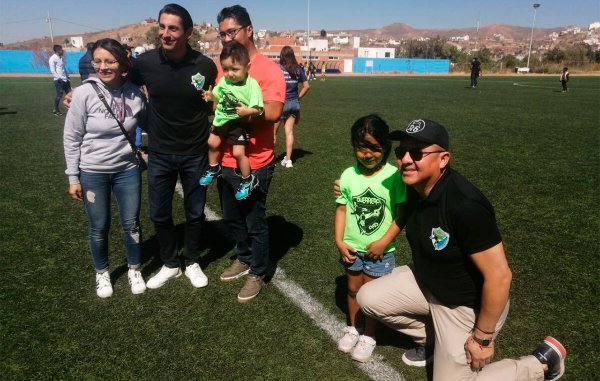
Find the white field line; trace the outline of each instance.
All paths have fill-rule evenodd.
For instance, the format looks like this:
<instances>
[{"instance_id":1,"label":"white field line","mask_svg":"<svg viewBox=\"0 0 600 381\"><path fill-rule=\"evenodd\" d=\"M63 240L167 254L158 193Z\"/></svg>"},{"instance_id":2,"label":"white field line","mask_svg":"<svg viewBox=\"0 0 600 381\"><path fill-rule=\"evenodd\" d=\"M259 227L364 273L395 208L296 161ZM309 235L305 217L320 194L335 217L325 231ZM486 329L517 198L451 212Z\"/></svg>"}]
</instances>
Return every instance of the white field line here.
<instances>
[{"instance_id":1,"label":"white field line","mask_svg":"<svg viewBox=\"0 0 600 381\"><path fill-rule=\"evenodd\" d=\"M287 278L285 271L278 267L272 280L272 284L313 320L316 325L327 333L336 344L341 337L343 329L345 325L328 312L324 306L313 298L295 282ZM384 359L382 355L374 354L369 362L365 363L356 363L358 367L370 377L373 381L406 381L406 379L394 368L384 363ZM222 219L217 213L205 206L205 213L207 220L215 221ZM176 186L176 192L183 197L183 191L179 180Z\"/></svg>"},{"instance_id":2,"label":"white field line","mask_svg":"<svg viewBox=\"0 0 600 381\"><path fill-rule=\"evenodd\" d=\"M536 88L553 89L560 90L560 87L558 86L549 87L551 86L545 86L531 85L523 83L513 82L513 86L527 87Z\"/></svg>"}]
</instances>

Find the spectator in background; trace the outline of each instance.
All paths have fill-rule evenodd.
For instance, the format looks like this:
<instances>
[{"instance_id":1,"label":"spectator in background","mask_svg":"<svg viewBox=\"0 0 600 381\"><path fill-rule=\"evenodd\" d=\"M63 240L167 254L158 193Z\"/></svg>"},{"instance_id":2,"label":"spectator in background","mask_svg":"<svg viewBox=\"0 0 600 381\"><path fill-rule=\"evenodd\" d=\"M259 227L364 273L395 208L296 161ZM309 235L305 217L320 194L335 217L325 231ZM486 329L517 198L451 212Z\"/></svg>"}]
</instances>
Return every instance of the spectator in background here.
<instances>
[{"instance_id":1,"label":"spectator in background","mask_svg":"<svg viewBox=\"0 0 600 381\"><path fill-rule=\"evenodd\" d=\"M562 85L562 91L563 93L568 91L567 82L568 84L569 78L569 74L568 67L564 67L561 73L560 77L560 81Z\"/></svg>"},{"instance_id":2,"label":"spectator in background","mask_svg":"<svg viewBox=\"0 0 600 381\"><path fill-rule=\"evenodd\" d=\"M89 42L86 46L87 50L85 54L80 58L78 68L79 66L79 71L80 77L82 82L87 79L91 75L95 75L95 71L92 65L92 49L94 46L94 42Z\"/></svg>"},{"instance_id":3,"label":"spectator in background","mask_svg":"<svg viewBox=\"0 0 600 381\"><path fill-rule=\"evenodd\" d=\"M475 89L478 83L478 78L481 74L481 64L478 58L476 56L472 61L470 68L471 74L471 87Z\"/></svg>"},{"instance_id":4,"label":"spectator in background","mask_svg":"<svg viewBox=\"0 0 600 381\"><path fill-rule=\"evenodd\" d=\"M59 103L63 95L71 92L71 87L68 73L65 61L63 48L59 45L54 45L53 48L54 54L49 59L49 67L53 77L56 94L53 106L53 113L56 117L62 115L59 107Z\"/></svg>"},{"instance_id":5,"label":"spectator in background","mask_svg":"<svg viewBox=\"0 0 600 381\"><path fill-rule=\"evenodd\" d=\"M280 67L284 75L286 86L286 97L280 121L275 124L275 135L282 121L285 127L286 145L286 154L280 164L287 168L293 168L292 155L294 140L293 131L294 125L299 123L300 119L300 101L309 90L310 88L305 72L297 63L293 49L289 46L284 46L280 53ZM302 88L298 94L298 86L301 82Z\"/></svg>"}]
</instances>

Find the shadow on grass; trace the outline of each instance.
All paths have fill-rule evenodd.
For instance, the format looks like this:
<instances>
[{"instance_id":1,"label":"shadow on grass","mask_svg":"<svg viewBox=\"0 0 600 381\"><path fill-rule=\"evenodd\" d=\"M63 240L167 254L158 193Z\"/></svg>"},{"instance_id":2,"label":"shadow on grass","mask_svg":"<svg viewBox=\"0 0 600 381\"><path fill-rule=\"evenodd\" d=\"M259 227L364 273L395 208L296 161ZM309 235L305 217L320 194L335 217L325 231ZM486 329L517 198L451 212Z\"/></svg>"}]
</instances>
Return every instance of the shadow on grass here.
<instances>
[{"instance_id":1,"label":"shadow on grass","mask_svg":"<svg viewBox=\"0 0 600 381\"><path fill-rule=\"evenodd\" d=\"M277 267L278 262L286 255L291 248L299 245L303 238L303 231L299 226L289 222L282 216L271 216L266 220L268 220L270 239L270 256L269 267L264 281L269 282L273 276Z\"/></svg>"},{"instance_id":2,"label":"shadow on grass","mask_svg":"<svg viewBox=\"0 0 600 381\"><path fill-rule=\"evenodd\" d=\"M270 261L265 280L269 282L275 272L278 262L286 255L290 248L296 246L302 241L303 233L302 229L296 225L289 222L282 216L271 216L266 219L270 230ZM235 259L233 251L235 243L228 233L226 223L222 220L215 221L205 221L203 228L203 235L201 251L202 252L199 263L202 269L206 269L214 262L224 257L229 253L231 261ZM143 273L145 277L155 273L163 264L160 258L160 247L156 235L152 235L141 244ZM175 226L179 251L181 257L184 244L184 236L185 224L181 223ZM110 273L114 282L128 271L126 262Z\"/></svg>"},{"instance_id":3,"label":"shadow on grass","mask_svg":"<svg viewBox=\"0 0 600 381\"><path fill-rule=\"evenodd\" d=\"M308 155L312 155L314 153L313 152L305 150L301 148L297 148L292 150L292 160L294 163L300 159L303 158ZM285 152L284 152L275 157L274 162L277 163L281 161L285 156Z\"/></svg>"}]
</instances>

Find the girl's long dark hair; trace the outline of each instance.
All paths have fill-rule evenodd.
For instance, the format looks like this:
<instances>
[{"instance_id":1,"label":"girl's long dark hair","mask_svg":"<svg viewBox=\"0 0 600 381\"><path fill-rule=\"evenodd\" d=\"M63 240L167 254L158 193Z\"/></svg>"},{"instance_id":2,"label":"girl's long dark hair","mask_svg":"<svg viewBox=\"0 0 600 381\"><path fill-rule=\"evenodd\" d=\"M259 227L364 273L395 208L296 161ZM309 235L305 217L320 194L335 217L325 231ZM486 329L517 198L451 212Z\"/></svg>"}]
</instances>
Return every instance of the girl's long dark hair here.
<instances>
[{"instance_id":1,"label":"girl's long dark hair","mask_svg":"<svg viewBox=\"0 0 600 381\"><path fill-rule=\"evenodd\" d=\"M299 67L292 47L288 46L284 46L280 53L280 63L294 80L298 78L298 71Z\"/></svg>"}]
</instances>

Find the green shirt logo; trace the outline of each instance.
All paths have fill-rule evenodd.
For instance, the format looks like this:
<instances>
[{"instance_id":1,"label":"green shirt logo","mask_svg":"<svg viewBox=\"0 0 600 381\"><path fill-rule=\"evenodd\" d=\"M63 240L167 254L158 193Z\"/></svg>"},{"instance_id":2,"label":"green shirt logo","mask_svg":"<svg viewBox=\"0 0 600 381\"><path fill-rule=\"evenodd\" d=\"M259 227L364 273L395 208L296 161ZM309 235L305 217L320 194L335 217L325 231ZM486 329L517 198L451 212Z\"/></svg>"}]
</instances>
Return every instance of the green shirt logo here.
<instances>
[{"instance_id":1,"label":"green shirt logo","mask_svg":"<svg viewBox=\"0 0 600 381\"><path fill-rule=\"evenodd\" d=\"M370 235L376 232L383 222L385 216L384 211L385 205L385 201L383 198L379 197L368 187L361 195L353 197L352 200L354 212L353 213L356 217L359 230L363 235Z\"/></svg>"}]
</instances>

